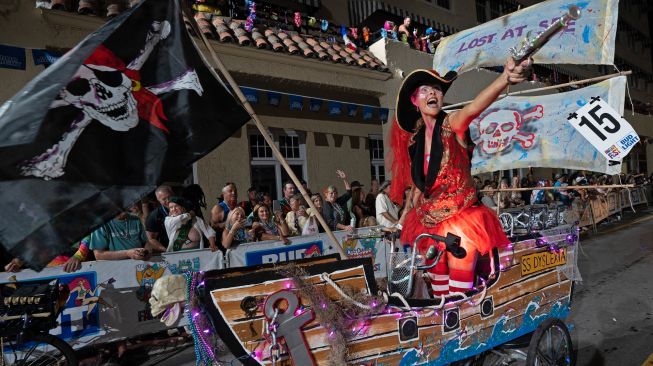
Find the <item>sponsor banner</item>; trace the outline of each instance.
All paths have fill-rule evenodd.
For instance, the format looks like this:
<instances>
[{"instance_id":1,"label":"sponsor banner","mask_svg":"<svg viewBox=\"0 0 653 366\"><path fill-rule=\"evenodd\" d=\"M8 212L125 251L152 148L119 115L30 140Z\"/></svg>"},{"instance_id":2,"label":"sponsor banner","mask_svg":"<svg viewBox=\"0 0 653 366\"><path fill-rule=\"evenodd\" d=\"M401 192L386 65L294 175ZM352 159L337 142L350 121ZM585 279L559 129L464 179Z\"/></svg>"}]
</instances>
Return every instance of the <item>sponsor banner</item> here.
<instances>
[{"instance_id":1,"label":"sponsor banner","mask_svg":"<svg viewBox=\"0 0 653 366\"><path fill-rule=\"evenodd\" d=\"M464 30L443 39L438 46L433 61L433 67L440 75L444 75L449 71L464 72L482 67L503 66L511 47L519 47L525 38L531 39L555 22L573 5L577 6L582 10L580 19L569 22L565 28L551 38L534 56L535 63L554 64L600 64L609 65L613 64L617 26L618 0L584 0L580 1L560 0L549 0L509 14L472 28Z\"/></svg>"},{"instance_id":2,"label":"sponsor banner","mask_svg":"<svg viewBox=\"0 0 653 366\"><path fill-rule=\"evenodd\" d=\"M608 173L610 169L621 169L619 161L609 161L570 124L566 121L569 114L576 112L579 107L590 103L591 97L598 95L616 110L623 112L626 78L622 76L610 79L584 88L569 92L542 96L508 97L495 102L470 124L471 137L475 145L472 161L472 174L511 169L535 167L550 167L592 171Z\"/></svg>"},{"instance_id":3,"label":"sponsor banner","mask_svg":"<svg viewBox=\"0 0 653 366\"><path fill-rule=\"evenodd\" d=\"M53 53L49 51L41 49L33 49L32 54L33 60L35 65L44 65L47 67L55 63L61 56L60 54Z\"/></svg>"},{"instance_id":4,"label":"sponsor banner","mask_svg":"<svg viewBox=\"0 0 653 366\"><path fill-rule=\"evenodd\" d=\"M640 140L638 135L630 124L618 112L599 97L591 97L589 102L576 111L570 114L567 119L572 126L589 142L610 161L621 161Z\"/></svg>"},{"instance_id":5,"label":"sponsor banner","mask_svg":"<svg viewBox=\"0 0 653 366\"><path fill-rule=\"evenodd\" d=\"M26 70L26 57L24 48L16 47L5 45L0 45L0 68L7 68L21 70Z\"/></svg>"},{"instance_id":6,"label":"sponsor banner","mask_svg":"<svg viewBox=\"0 0 653 366\"><path fill-rule=\"evenodd\" d=\"M339 252L325 233L312 236L290 237L291 244L286 245L282 242L268 241L243 244L228 250L226 256L229 268L241 267L272 263L279 263L297 259L334 254ZM355 258L370 257L374 259L374 271L377 278L386 277L387 271L387 252L391 248L381 238L369 236L371 228L361 228L356 231L356 236L351 236L347 231L337 231L333 233L342 245L345 252L349 258Z\"/></svg>"},{"instance_id":7,"label":"sponsor banner","mask_svg":"<svg viewBox=\"0 0 653 366\"><path fill-rule=\"evenodd\" d=\"M187 271L205 271L223 268L223 257L221 252L212 252L208 250L195 250L175 253L167 253L162 256L153 257L148 261L125 260L83 262L81 270L71 273L63 273L62 266L45 268L40 272L25 270L15 273L1 272L0 282L5 283L13 281L59 279L60 283L68 286L70 293L66 306L58 320L59 326L50 332L64 339L75 348L114 341L120 339L156 332L166 329L165 325L156 318L152 318L148 302L153 284L158 278ZM180 317L181 322L173 327L184 325L184 317Z\"/></svg>"},{"instance_id":8,"label":"sponsor banner","mask_svg":"<svg viewBox=\"0 0 653 366\"><path fill-rule=\"evenodd\" d=\"M253 105L258 104L259 98L259 91L256 89L244 87L241 87L241 90L245 96L248 102Z\"/></svg>"},{"instance_id":9,"label":"sponsor banner","mask_svg":"<svg viewBox=\"0 0 653 366\"><path fill-rule=\"evenodd\" d=\"M288 96L289 100L289 109L292 110L296 110L301 111L303 108L303 97L301 96L289 94Z\"/></svg>"}]
</instances>

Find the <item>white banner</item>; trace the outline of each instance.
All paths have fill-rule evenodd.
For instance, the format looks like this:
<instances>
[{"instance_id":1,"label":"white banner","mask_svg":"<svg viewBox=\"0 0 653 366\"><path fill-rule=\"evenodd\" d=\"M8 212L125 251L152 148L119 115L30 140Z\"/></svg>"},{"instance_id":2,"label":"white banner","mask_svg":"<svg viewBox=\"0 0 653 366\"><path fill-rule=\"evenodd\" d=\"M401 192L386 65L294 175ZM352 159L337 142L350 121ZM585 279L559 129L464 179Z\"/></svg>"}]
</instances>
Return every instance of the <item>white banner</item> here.
<instances>
[{"instance_id":1,"label":"white banner","mask_svg":"<svg viewBox=\"0 0 653 366\"><path fill-rule=\"evenodd\" d=\"M472 174L510 169L534 167L545 167L587 170L605 173L620 172L620 162L610 162L567 121L567 117L581 106L588 104L593 96L599 96L615 109L623 113L626 80L623 76L610 79L584 88L569 92L542 96L508 97L494 103L470 124L470 132L472 140L476 144L472 160Z\"/></svg>"},{"instance_id":2,"label":"white banner","mask_svg":"<svg viewBox=\"0 0 653 366\"><path fill-rule=\"evenodd\" d=\"M585 0L581 1L559 0L549 0L480 25L457 33L443 39L438 46L433 61L433 68L443 75L452 70L460 73L481 67L502 66L507 58L511 47L519 46L524 38L529 34L529 39L541 32L567 12L568 8L573 5L578 6L581 10L581 19L568 23L567 27L554 36L534 57L535 63L554 64L613 64L617 26L618 0Z\"/></svg>"},{"instance_id":3,"label":"white banner","mask_svg":"<svg viewBox=\"0 0 653 366\"><path fill-rule=\"evenodd\" d=\"M281 242L270 241L242 244L227 251L226 256L229 268L250 266L269 263L278 263L298 259L334 254L339 252L325 233L312 236L290 237L291 242L288 246ZM354 238L349 238L349 233L345 231L337 231L333 233L342 245L346 255L350 258L372 257L374 261L375 278L386 277L387 269L387 252L391 250L390 245L386 244L382 238L376 237L369 237L371 228L361 228L356 230Z\"/></svg>"},{"instance_id":4,"label":"white banner","mask_svg":"<svg viewBox=\"0 0 653 366\"><path fill-rule=\"evenodd\" d=\"M569 115L567 119L572 126L590 143L609 160L614 160L621 161L640 140L639 136L628 122L618 112L599 97L591 97L589 104L586 104L577 111Z\"/></svg>"},{"instance_id":5,"label":"white banner","mask_svg":"<svg viewBox=\"0 0 653 366\"><path fill-rule=\"evenodd\" d=\"M165 325L157 319L152 319L148 302L152 286L157 279L165 275L180 274L186 271L205 271L223 268L223 257L221 251L213 252L206 250L194 250L174 253L167 253L160 257L154 257L147 261L126 260L112 261L99 261L83 262L81 270L71 273L62 272L62 267L49 267L40 272L25 270L15 273L1 272L0 284L16 281L58 278L61 284L67 284L71 293L65 308L58 320L60 325L50 332L65 340L75 348L79 348L97 343L104 343L148 333L153 333L166 329ZM173 327L185 324L184 317L180 317L181 322Z\"/></svg>"}]
</instances>

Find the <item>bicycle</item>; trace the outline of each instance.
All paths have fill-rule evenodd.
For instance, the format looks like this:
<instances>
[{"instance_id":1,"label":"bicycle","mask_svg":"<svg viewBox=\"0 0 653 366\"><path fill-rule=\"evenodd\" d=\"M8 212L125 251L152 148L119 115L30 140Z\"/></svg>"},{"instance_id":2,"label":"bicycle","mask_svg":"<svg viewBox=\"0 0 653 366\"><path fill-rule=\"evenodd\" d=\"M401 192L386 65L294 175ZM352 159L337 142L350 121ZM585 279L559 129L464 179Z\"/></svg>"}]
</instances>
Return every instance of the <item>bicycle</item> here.
<instances>
[{"instance_id":1,"label":"bicycle","mask_svg":"<svg viewBox=\"0 0 653 366\"><path fill-rule=\"evenodd\" d=\"M72 347L62 339L47 332L57 326L57 319L63 309L69 294L67 286L59 284L57 279L49 282L32 282L9 284L2 284L0 308L0 348L1 352L0 365L30 366L37 365L78 366L78 360Z\"/></svg>"}]
</instances>

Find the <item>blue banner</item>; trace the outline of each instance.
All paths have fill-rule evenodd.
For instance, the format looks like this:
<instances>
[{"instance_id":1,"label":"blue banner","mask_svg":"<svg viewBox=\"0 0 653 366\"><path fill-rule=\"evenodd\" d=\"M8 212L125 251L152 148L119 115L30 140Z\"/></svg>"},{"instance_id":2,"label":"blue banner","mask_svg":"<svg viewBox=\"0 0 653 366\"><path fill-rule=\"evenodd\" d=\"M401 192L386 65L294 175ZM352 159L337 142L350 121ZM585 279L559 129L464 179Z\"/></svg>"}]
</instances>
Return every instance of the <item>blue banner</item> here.
<instances>
[{"instance_id":1,"label":"blue banner","mask_svg":"<svg viewBox=\"0 0 653 366\"><path fill-rule=\"evenodd\" d=\"M273 248L247 252L245 256L245 265L248 266L270 263L275 263L318 256L323 255L323 243L321 240L306 243Z\"/></svg>"},{"instance_id":2,"label":"blue banner","mask_svg":"<svg viewBox=\"0 0 653 366\"><path fill-rule=\"evenodd\" d=\"M26 60L25 49L17 47L2 45L0 45L0 67L21 70L26 70Z\"/></svg>"},{"instance_id":3,"label":"blue banner","mask_svg":"<svg viewBox=\"0 0 653 366\"><path fill-rule=\"evenodd\" d=\"M245 87L241 87L241 90L245 96L248 102L252 104L258 104L259 100L259 91L255 89Z\"/></svg>"},{"instance_id":4,"label":"blue banner","mask_svg":"<svg viewBox=\"0 0 653 366\"><path fill-rule=\"evenodd\" d=\"M329 115L334 116L340 115L342 112L343 105L341 102L329 101L328 104L328 109Z\"/></svg>"},{"instance_id":5,"label":"blue banner","mask_svg":"<svg viewBox=\"0 0 653 366\"><path fill-rule=\"evenodd\" d=\"M268 104L275 106L279 106L281 97L281 94L276 92L269 91L267 92L268 98Z\"/></svg>"},{"instance_id":6,"label":"blue banner","mask_svg":"<svg viewBox=\"0 0 653 366\"><path fill-rule=\"evenodd\" d=\"M389 112L388 108L379 108L379 118L381 122L382 123L386 123L388 118L388 114Z\"/></svg>"},{"instance_id":7,"label":"blue banner","mask_svg":"<svg viewBox=\"0 0 653 366\"><path fill-rule=\"evenodd\" d=\"M302 96L292 95L288 95L289 99L289 106L290 110L300 110L300 112L303 108L303 98Z\"/></svg>"},{"instance_id":8,"label":"blue banner","mask_svg":"<svg viewBox=\"0 0 653 366\"><path fill-rule=\"evenodd\" d=\"M321 108L323 101L324 100L312 98L310 100L310 111L315 112L319 112Z\"/></svg>"},{"instance_id":9,"label":"blue banner","mask_svg":"<svg viewBox=\"0 0 653 366\"><path fill-rule=\"evenodd\" d=\"M350 117L355 117L357 113L358 109L358 105L352 104L348 104L347 107L347 115Z\"/></svg>"},{"instance_id":10,"label":"blue banner","mask_svg":"<svg viewBox=\"0 0 653 366\"><path fill-rule=\"evenodd\" d=\"M363 109L363 120L368 120L372 119L373 113L373 108L369 106L364 106Z\"/></svg>"},{"instance_id":11,"label":"blue banner","mask_svg":"<svg viewBox=\"0 0 653 366\"><path fill-rule=\"evenodd\" d=\"M56 62L61 56L61 55L45 50L41 49L33 49L32 54L34 65L44 65L47 67Z\"/></svg>"}]
</instances>

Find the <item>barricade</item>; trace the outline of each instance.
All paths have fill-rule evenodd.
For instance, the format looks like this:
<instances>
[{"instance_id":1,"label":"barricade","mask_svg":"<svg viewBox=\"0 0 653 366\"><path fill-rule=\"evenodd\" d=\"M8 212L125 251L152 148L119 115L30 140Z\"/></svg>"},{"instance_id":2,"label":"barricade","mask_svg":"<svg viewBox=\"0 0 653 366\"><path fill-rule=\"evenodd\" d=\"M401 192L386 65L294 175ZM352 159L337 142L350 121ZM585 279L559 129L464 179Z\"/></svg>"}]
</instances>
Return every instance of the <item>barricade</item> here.
<instances>
[{"instance_id":1,"label":"barricade","mask_svg":"<svg viewBox=\"0 0 653 366\"><path fill-rule=\"evenodd\" d=\"M165 275L180 274L186 271L203 271L223 268L223 257L221 251L213 252L206 250L193 250L174 253L166 253L161 256L152 257L149 261L125 260L113 261L97 261L83 262L81 270L71 273L64 273L61 266L47 268L40 272L25 270L15 273L2 273L1 283L27 280L59 278L60 283L68 285L71 293L65 308L58 320L59 326L50 332L61 337L75 348L79 348L93 344L99 344L136 336L165 330L166 326L156 318L152 318L148 301L153 283ZM180 317L180 322L172 327L186 325L185 317Z\"/></svg>"}]
</instances>

